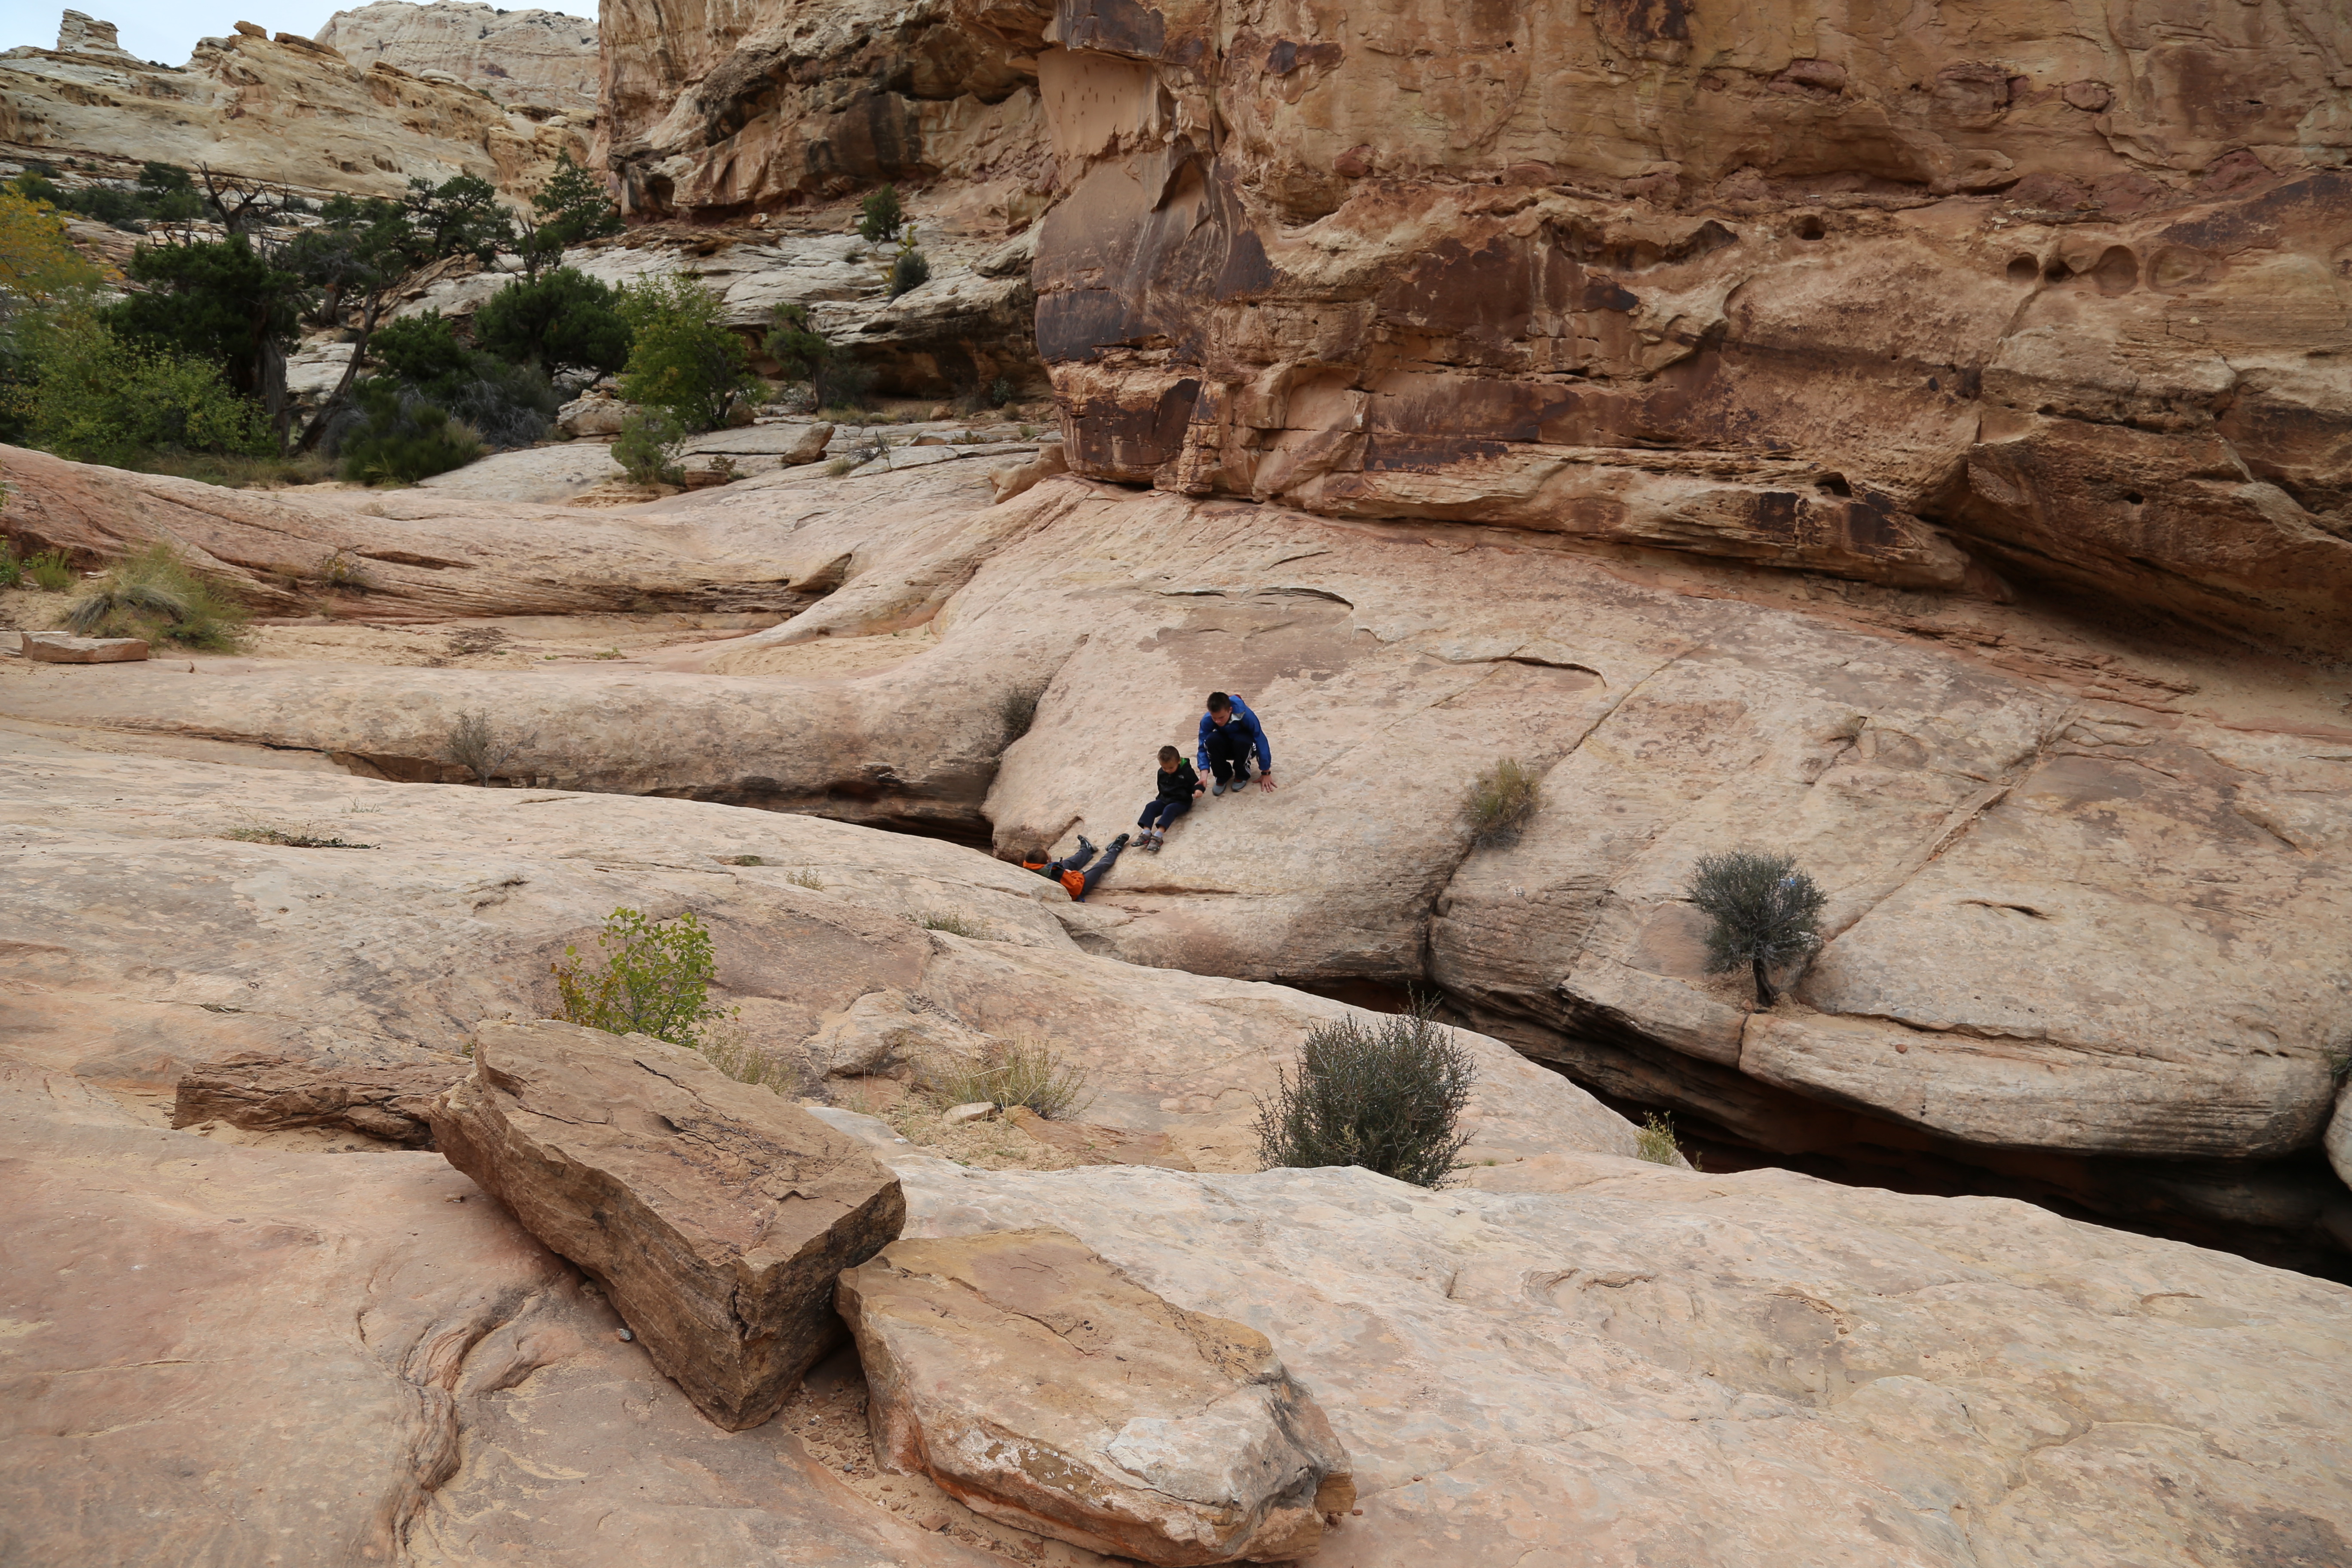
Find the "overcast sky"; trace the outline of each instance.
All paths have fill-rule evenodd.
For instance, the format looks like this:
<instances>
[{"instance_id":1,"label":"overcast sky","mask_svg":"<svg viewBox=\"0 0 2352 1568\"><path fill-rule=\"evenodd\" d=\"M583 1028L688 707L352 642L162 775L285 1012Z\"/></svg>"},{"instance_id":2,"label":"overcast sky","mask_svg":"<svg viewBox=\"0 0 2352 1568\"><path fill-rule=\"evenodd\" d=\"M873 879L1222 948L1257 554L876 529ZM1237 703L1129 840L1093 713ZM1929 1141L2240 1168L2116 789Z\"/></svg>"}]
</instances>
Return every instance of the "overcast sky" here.
<instances>
[{"instance_id":1,"label":"overcast sky","mask_svg":"<svg viewBox=\"0 0 2352 1568\"><path fill-rule=\"evenodd\" d=\"M231 34L236 20L250 21L268 29L312 37L335 11L362 4L362 0L83 0L70 7L117 25L121 47L140 58L178 67L186 61L199 37ZM53 47L63 3L35 4L33 0L0 0L0 48L26 45Z\"/></svg>"}]
</instances>

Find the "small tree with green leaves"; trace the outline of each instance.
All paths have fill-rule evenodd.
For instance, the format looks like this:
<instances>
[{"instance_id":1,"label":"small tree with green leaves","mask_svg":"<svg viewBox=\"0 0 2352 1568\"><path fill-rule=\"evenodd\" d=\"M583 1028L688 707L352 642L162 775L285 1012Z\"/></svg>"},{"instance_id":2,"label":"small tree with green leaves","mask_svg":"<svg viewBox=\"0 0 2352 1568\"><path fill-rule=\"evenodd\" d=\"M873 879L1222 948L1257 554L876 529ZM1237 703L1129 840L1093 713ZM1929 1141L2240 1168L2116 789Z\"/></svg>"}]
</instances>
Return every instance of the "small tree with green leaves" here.
<instances>
[{"instance_id":1,"label":"small tree with green leaves","mask_svg":"<svg viewBox=\"0 0 2352 1568\"><path fill-rule=\"evenodd\" d=\"M1711 973L1751 972L1759 1007L1770 1008L1777 997L1769 972L1813 952L1822 942L1817 925L1827 898L1809 876L1797 868L1792 857L1744 849L1700 858L1686 896L1712 921L1707 937Z\"/></svg>"},{"instance_id":2,"label":"small tree with green leaves","mask_svg":"<svg viewBox=\"0 0 2352 1568\"><path fill-rule=\"evenodd\" d=\"M690 278L652 277L620 290L619 310L633 330L633 340L619 391L625 401L667 412L690 433L721 427L737 402L752 396L759 383L750 369L742 340L722 322L723 305L718 295Z\"/></svg>"},{"instance_id":3,"label":"small tree with green leaves","mask_svg":"<svg viewBox=\"0 0 2352 1568\"><path fill-rule=\"evenodd\" d=\"M1370 1024L1353 1016L1316 1026L1306 1038L1294 1075L1279 1069L1275 1095L1259 1099L1255 1126L1261 1157L1268 1167L1360 1166L1425 1188L1443 1185L1468 1136L1457 1128L1476 1081L1476 1068L1468 1052L1423 1006Z\"/></svg>"},{"instance_id":4,"label":"small tree with green leaves","mask_svg":"<svg viewBox=\"0 0 2352 1568\"><path fill-rule=\"evenodd\" d=\"M614 461L623 468L632 482L643 486L683 483L683 473L680 461L688 437L673 416L662 410L638 410L629 415L609 452Z\"/></svg>"},{"instance_id":5,"label":"small tree with green leaves","mask_svg":"<svg viewBox=\"0 0 2352 1568\"><path fill-rule=\"evenodd\" d=\"M858 233L870 244L883 244L898 239L904 218L904 208L894 184L886 184L863 198Z\"/></svg>"},{"instance_id":6,"label":"small tree with green leaves","mask_svg":"<svg viewBox=\"0 0 2352 1568\"><path fill-rule=\"evenodd\" d=\"M709 986L716 972L710 934L690 910L671 921L656 921L626 907L614 909L597 939L598 956L593 960L573 945L566 945L563 962L551 966L568 1021L615 1034L643 1033L688 1048L698 1048L705 1027L731 1014L709 1003Z\"/></svg>"}]
</instances>

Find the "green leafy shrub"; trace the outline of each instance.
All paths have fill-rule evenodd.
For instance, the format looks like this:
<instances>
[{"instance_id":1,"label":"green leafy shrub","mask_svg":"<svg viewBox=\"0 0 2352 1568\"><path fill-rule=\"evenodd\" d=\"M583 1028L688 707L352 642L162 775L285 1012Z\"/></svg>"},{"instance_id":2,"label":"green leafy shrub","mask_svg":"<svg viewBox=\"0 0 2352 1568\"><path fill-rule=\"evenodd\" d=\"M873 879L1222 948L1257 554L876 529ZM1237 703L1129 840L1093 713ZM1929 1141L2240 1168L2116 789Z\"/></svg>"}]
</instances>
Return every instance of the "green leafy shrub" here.
<instances>
[{"instance_id":1,"label":"green leafy shrub","mask_svg":"<svg viewBox=\"0 0 2352 1568\"><path fill-rule=\"evenodd\" d=\"M776 305L771 314L771 328L762 344L767 356L777 363L785 379L800 381L814 380L831 359L834 348L829 340L814 330L807 306L790 302Z\"/></svg>"},{"instance_id":2,"label":"green leafy shrub","mask_svg":"<svg viewBox=\"0 0 2352 1568\"><path fill-rule=\"evenodd\" d=\"M865 197L861 203L861 217L857 232L870 244L887 243L898 238L904 220L904 208L894 184L886 184Z\"/></svg>"},{"instance_id":3,"label":"green leafy shrub","mask_svg":"<svg viewBox=\"0 0 2352 1568\"><path fill-rule=\"evenodd\" d=\"M1483 847L1503 847L1516 842L1543 803L1540 781L1535 771L1508 757L1499 761L1474 782L1464 803L1464 815L1471 829L1474 842Z\"/></svg>"},{"instance_id":4,"label":"green leafy shrub","mask_svg":"<svg viewBox=\"0 0 2352 1568\"><path fill-rule=\"evenodd\" d=\"M16 589L22 586L25 574L24 565L16 553L13 542L0 538L0 589ZM5 500L5 495L0 495L0 500Z\"/></svg>"},{"instance_id":5,"label":"green leafy shrub","mask_svg":"<svg viewBox=\"0 0 2352 1568\"><path fill-rule=\"evenodd\" d=\"M1744 849L1700 859L1688 889L1687 898L1712 922L1707 935L1711 973L1750 970L1759 1006L1769 1008L1777 998L1769 973L1815 950L1822 941L1817 922L1827 898L1808 875L1797 869L1793 858Z\"/></svg>"},{"instance_id":6,"label":"green leafy shrub","mask_svg":"<svg viewBox=\"0 0 2352 1568\"><path fill-rule=\"evenodd\" d=\"M684 475L679 460L688 436L672 416L660 410L640 410L628 416L610 450L613 460L623 468L634 484L683 484Z\"/></svg>"},{"instance_id":7,"label":"green leafy shrub","mask_svg":"<svg viewBox=\"0 0 2352 1568\"><path fill-rule=\"evenodd\" d=\"M259 457L274 449L274 441L259 405L234 392L215 365L198 356L127 342L88 315L64 313L25 333L29 384L26 390L29 442L78 461L127 468L157 450Z\"/></svg>"},{"instance_id":8,"label":"green leafy shrub","mask_svg":"<svg viewBox=\"0 0 2352 1568\"><path fill-rule=\"evenodd\" d=\"M691 910L667 921L652 921L635 910L617 908L607 919L596 942L601 957L593 962L572 944L564 949L564 962L551 966L567 1021L615 1034L642 1033L689 1048L696 1048L706 1027L730 1014L709 1005L708 992L715 969L710 934Z\"/></svg>"},{"instance_id":9,"label":"green leafy shrub","mask_svg":"<svg viewBox=\"0 0 2352 1568\"><path fill-rule=\"evenodd\" d=\"M737 404L756 397L759 383L750 368L743 342L721 320L724 306L717 295L690 278L652 277L620 290L620 310L634 334L619 392L625 401L668 414L689 434L722 427Z\"/></svg>"},{"instance_id":10,"label":"green leafy shrub","mask_svg":"<svg viewBox=\"0 0 2352 1568\"><path fill-rule=\"evenodd\" d=\"M66 630L80 636L136 637L212 650L231 647L249 616L243 605L192 572L172 546L158 542L121 561L79 592L68 605L62 623Z\"/></svg>"},{"instance_id":11,"label":"green leafy shrub","mask_svg":"<svg viewBox=\"0 0 2352 1568\"><path fill-rule=\"evenodd\" d=\"M977 1056L940 1049L928 1054L918 1065L918 1084L943 1106L987 1102L1004 1108L1024 1107L1048 1120L1068 1120L1079 1114L1092 1101L1084 1068L1067 1060L1049 1040L1025 1035L1006 1042L997 1042Z\"/></svg>"},{"instance_id":12,"label":"green leafy shrub","mask_svg":"<svg viewBox=\"0 0 2352 1568\"><path fill-rule=\"evenodd\" d=\"M901 251L892 261L888 275L887 292L889 298L896 299L928 281L931 274L929 262L919 250L909 248Z\"/></svg>"},{"instance_id":13,"label":"green leafy shrub","mask_svg":"<svg viewBox=\"0 0 2352 1568\"><path fill-rule=\"evenodd\" d=\"M1444 1184L1467 1138L1457 1126L1475 1083L1476 1068L1467 1050L1423 1009L1368 1023L1353 1016L1313 1028L1305 1042L1294 1073L1279 1070L1276 1094L1259 1100L1255 1126L1262 1161L1269 1167L1360 1166L1414 1184L1433 1188Z\"/></svg>"},{"instance_id":14,"label":"green leafy shrub","mask_svg":"<svg viewBox=\"0 0 2352 1568\"><path fill-rule=\"evenodd\" d=\"M534 280L511 282L478 310L473 321L474 341L480 349L514 363L533 365L550 374L618 371L628 362L632 331L619 310L617 290L572 268L557 268Z\"/></svg>"}]
</instances>

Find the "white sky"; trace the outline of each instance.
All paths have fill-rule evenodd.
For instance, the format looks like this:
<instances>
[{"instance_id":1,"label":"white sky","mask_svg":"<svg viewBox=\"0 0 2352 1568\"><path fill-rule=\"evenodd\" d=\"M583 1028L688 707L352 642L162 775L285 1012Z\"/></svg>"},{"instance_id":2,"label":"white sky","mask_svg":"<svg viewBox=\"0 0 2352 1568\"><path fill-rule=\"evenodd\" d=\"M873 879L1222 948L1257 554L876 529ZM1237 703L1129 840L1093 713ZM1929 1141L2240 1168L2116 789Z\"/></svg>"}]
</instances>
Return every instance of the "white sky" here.
<instances>
[{"instance_id":1,"label":"white sky","mask_svg":"<svg viewBox=\"0 0 2352 1568\"><path fill-rule=\"evenodd\" d=\"M231 34L236 20L250 21L272 32L284 31L310 37L336 12L365 0L79 0L69 7L118 26L121 46L139 58L177 67L186 61L199 37ZM0 0L0 48L27 45L54 47L61 11L68 7L68 0Z\"/></svg>"}]
</instances>

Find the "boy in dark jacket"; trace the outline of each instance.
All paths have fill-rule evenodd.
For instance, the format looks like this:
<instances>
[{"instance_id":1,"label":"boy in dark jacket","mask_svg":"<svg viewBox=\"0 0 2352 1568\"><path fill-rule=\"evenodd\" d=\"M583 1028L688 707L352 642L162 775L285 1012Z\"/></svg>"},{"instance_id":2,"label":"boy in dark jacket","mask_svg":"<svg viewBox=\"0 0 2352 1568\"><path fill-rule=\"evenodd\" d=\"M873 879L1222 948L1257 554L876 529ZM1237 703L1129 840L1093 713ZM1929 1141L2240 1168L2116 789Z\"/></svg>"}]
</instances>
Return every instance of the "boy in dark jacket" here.
<instances>
[{"instance_id":1,"label":"boy in dark jacket","mask_svg":"<svg viewBox=\"0 0 2352 1568\"><path fill-rule=\"evenodd\" d=\"M1192 765L1184 761L1177 748L1164 745L1159 753L1159 769L1155 776L1156 796L1146 805L1137 825L1144 831L1138 846L1155 854L1164 846L1167 827L1192 808L1194 799L1205 786Z\"/></svg>"},{"instance_id":2,"label":"boy in dark jacket","mask_svg":"<svg viewBox=\"0 0 2352 1568\"><path fill-rule=\"evenodd\" d=\"M1261 788L1271 791L1275 786L1269 744L1259 721L1239 696L1219 691L1210 693L1198 731L1198 767L1203 772L1213 771L1216 782L1210 792L1214 796L1239 790L1249 782L1249 759L1253 749L1257 757Z\"/></svg>"}]
</instances>

